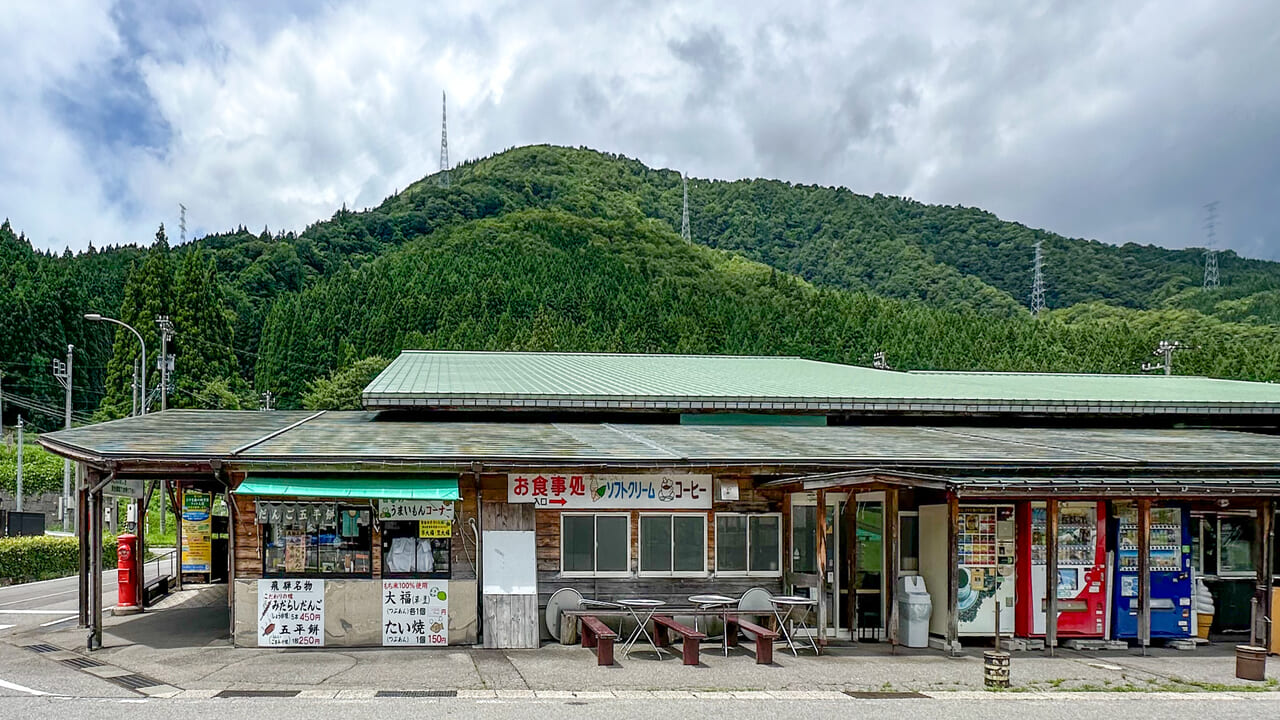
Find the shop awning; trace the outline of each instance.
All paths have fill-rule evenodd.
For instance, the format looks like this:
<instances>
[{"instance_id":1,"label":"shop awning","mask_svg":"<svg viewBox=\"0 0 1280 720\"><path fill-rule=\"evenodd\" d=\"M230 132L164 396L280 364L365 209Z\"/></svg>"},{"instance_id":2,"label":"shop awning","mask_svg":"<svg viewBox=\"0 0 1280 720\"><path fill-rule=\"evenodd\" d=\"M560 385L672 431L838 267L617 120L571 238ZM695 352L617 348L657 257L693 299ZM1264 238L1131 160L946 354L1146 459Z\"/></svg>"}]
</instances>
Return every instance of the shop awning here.
<instances>
[{"instance_id":1,"label":"shop awning","mask_svg":"<svg viewBox=\"0 0 1280 720\"><path fill-rule=\"evenodd\" d=\"M234 492L244 495L370 499L438 500L445 501L460 499L457 475L423 474L389 474L364 473L351 475L290 475L286 474L268 475L250 474Z\"/></svg>"}]
</instances>

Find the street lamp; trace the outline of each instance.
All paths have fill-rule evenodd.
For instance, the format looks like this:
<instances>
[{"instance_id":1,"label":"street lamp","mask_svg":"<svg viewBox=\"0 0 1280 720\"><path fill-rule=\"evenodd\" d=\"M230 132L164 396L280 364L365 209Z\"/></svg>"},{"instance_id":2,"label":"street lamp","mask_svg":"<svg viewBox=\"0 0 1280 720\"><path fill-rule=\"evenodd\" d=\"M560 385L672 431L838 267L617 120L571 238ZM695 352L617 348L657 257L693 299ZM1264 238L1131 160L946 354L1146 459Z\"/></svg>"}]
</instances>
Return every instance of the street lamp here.
<instances>
[{"instance_id":1,"label":"street lamp","mask_svg":"<svg viewBox=\"0 0 1280 720\"><path fill-rule=\"evenodd\" d=\"M98 321L107 322L119 325L131 331L137 338L141 346L142 353L141 372L141 391L142 400L140 404L140 414L146 415L146 368L147 368L145 343L139 332L131 326L121 321L112 318L106 317L98 313L88 313L84 315L84 319L91 321Z\"/></svg>"}]
</instances>

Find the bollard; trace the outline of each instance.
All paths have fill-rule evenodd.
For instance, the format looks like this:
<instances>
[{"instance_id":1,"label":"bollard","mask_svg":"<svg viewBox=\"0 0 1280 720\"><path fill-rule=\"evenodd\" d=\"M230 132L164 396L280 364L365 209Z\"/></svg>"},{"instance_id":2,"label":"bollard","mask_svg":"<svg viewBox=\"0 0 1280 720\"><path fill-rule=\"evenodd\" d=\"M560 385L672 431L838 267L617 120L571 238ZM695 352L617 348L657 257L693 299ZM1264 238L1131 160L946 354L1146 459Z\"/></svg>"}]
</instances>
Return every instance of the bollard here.
<instances>
[{"instance_id":1,"label":"bollard","mask_svg":"<svg viewBox=\"0 0 1280 720\"><path fill-rule=\"evenodd\" d=\"M1001 689L1010 688L1010 653L997 650L990 651L984 651L984 685L988 688Z\"/></svg>"}]
</instances>

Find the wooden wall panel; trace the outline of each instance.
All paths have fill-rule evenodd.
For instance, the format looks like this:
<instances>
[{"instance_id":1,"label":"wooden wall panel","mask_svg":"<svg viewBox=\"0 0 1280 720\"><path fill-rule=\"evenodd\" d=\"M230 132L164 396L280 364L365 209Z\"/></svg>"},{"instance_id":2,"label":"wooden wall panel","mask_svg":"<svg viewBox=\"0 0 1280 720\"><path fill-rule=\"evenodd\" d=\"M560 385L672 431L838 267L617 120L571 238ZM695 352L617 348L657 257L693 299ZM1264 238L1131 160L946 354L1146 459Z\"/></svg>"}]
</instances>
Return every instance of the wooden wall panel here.
<instances>
[{"instance_id":1,"label":"wooden wall panel","mask_svg":"<svg viewBox=\"0 0 1280 720\"><path fill-rule=\"evenodd\" d=\"M253 579L262 577L263 567L260 529L256 522L256 506L253 498L232 494L235 507L234 517L235 523L232 534L234 565L234 576L238 579Z\"/></svg>"}]
</instances>

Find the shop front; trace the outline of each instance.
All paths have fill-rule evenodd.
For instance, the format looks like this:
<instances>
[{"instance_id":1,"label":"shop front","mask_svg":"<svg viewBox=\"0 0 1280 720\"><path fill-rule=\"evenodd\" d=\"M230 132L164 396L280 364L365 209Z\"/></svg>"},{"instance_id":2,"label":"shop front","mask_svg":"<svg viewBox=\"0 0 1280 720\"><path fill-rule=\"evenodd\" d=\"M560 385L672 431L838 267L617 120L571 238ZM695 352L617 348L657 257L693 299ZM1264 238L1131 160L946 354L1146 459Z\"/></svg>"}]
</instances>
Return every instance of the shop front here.
<instances>
[{"instance_id":1,"label":"shop front","mask_svg":"<svg viewBox=\"0 0 1280 720\"><path fill-rule=\"evenodd\" d=\"M475 492L460 488L458 476L364 474L326 475L249 473L233 491L236 545L234 583L234 642L240 646L436 646L477 642L476 537L469 520L475 518Z\"/></svg>"}]
</instances>

